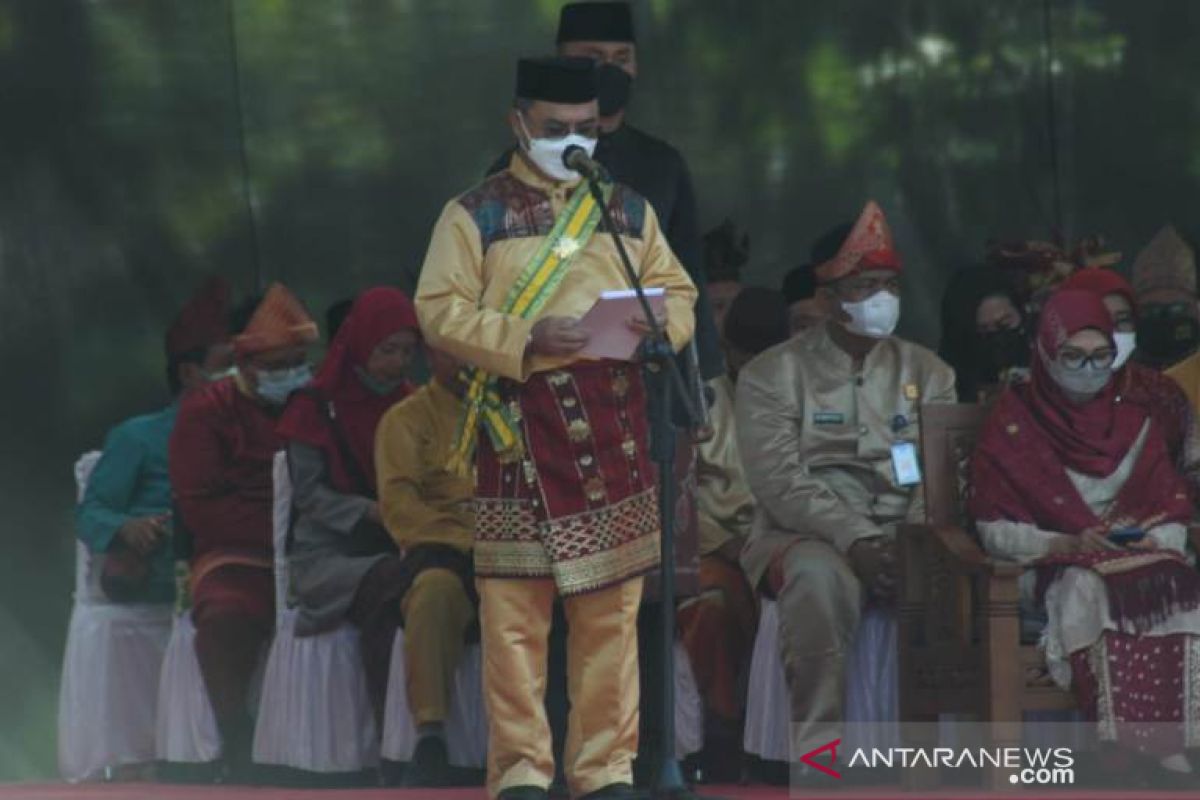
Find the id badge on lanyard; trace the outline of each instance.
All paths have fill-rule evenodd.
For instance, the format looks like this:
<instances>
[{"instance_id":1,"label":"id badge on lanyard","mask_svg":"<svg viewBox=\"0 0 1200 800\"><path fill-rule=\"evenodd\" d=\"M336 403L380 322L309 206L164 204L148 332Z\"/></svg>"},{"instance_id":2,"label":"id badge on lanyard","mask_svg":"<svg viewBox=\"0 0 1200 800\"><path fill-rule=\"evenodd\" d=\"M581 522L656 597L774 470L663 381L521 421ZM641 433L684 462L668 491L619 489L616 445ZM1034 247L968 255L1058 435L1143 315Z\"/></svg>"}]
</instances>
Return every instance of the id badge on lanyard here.
<instances>
[{"instance_id":1,"label":"id badge on lanyard","mask_svg":"<svg viewBox=\"0 0 1200 800\"><path fill-rule=\"evenodd\" d=\"M898 485L903 487L919 485L922 479L915 443L906 441L893 444L891 448L891 455L894 473Z\"/></svg>"}]
</instances>

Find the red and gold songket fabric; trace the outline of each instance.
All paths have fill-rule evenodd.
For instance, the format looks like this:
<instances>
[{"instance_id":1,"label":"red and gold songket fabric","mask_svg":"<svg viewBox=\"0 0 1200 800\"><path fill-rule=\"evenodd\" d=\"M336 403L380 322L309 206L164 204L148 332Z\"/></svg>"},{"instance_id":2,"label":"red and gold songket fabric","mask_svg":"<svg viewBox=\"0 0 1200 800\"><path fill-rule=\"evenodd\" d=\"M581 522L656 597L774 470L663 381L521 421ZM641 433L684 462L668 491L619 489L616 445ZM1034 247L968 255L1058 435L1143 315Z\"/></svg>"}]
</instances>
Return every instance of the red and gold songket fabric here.
<instances>
[{"instance_id":1,"label":"red and gold songket fabric","mask_svg":"<svg viewBox=\"0 0 1200 800\"><path fill-rule=\"evenodd\" d=\"M475 564L479 577L553 577L561 595L568 596L600 589L654 568L659 563L659 528L654 467L648 455L649 430L645 412L646 394L639 365L607 361L582 362L533 375L524 385L502 380L500 387L503 398L517 414L525 447L522 459L506 463L499 459L487 436L478 437L477 463Z\"/></svg>"}]
</instances>

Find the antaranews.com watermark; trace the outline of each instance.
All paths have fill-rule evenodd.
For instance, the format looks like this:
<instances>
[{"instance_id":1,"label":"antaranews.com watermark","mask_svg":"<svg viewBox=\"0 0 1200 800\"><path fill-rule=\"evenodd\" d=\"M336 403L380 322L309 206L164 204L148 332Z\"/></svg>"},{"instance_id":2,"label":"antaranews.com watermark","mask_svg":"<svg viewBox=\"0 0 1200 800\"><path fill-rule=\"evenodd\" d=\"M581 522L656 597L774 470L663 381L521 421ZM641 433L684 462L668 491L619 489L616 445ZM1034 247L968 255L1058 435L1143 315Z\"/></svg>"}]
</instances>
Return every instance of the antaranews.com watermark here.
<instances>
[{"instance_id":1,"label":"antaranews.com watermark","mask_svg":"<svg viewBox=\"0 0 1200 800\"><path fill-rule=\"evenodd\" d=\"M1009 783L1024 785L1070 785L1075 783L1075 758L1073 752L1067 747L1045 748L1007 747L1002 748L942 747L926 748L891 747L887 748L855 748L848 760L848 768L893 769L914 769L922 767L932 769L968 769L979 770L991 768L1011 771ZM821 763L821 755L828 754L830 764L838 763L839 739L801 756L801 762L818 771L839 779L843 776L828 764Z\"/></svg>"},{"instance_id":2,"label":"antaranews.com watermark","mask_svg":"<svg viewBox=\"0 0 1200 800\"><path fill-rule=\"evenodd\" d=\"M815 793L819 796L846 784L883 787L974 787L975 791L1080 787L1094 781L1095 724L1080 721L990 725L976 720L947 718L937 723L854 723L843 725L839 736L805 750L793 746L791 782L794 797ZM798 743L798 729L790 741Z\"/></svg>"}]
</instances>

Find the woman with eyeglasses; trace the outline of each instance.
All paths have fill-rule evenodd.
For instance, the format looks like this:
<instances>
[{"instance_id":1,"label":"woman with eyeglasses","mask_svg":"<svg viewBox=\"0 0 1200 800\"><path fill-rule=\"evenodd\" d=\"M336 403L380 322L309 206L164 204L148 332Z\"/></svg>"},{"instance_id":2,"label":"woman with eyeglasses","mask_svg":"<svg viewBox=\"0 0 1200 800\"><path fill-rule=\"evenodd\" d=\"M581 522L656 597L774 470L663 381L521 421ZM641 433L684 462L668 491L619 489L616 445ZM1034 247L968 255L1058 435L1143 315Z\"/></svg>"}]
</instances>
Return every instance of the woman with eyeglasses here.
<instances>
[{"instance_id":1,"label":"woman with eyeglasses","mask_svg":"<svg viewBox=\"0 0 1200 800\"><path fill-rule=\"evenodd\" d=\"M1118 351L1112 318L1102 299L1092 291L1069 289L1056 292L1043 309L1033 350L1031 382L1006 391L993 409L972 459L969 510L985 548L995 557L1030 566L1023 599L1044 608L1048 622L1041 641L1052 680L1074 691L1084 712L1097 722L1100 739L1152 757L1143 765L1174 784L1193 785L1197 780L1186 754L1200 728L1200 687L1187 676L1200 674L1200 577L1184 558L1188 524L1194 515L1188 488L1169 455L1160 424L1141 404L1122 402L1112 375Z\"/></svg>"}]
</instances>

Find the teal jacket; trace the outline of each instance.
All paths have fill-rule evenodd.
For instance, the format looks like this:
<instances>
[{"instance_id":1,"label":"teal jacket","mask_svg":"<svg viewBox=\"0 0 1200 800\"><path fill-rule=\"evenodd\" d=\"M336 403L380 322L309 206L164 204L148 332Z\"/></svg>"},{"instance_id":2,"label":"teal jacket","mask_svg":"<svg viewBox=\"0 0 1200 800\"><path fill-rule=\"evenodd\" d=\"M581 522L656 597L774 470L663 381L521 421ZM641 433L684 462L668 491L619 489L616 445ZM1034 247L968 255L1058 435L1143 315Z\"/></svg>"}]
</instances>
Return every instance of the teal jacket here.
<instances>
[{"instance_id":1,"label":"teal jacket","mask_svg":"<svg viewBox=\"0 0 1200 800\"><path fill-rule=\"evenodd\" d=\"M88 482L86 493L76 512L77 537L94 553L101 554L109 550L122 524L132 518L160 515L171 511L172 501L168 473L168 442L175 423L178 406L173 404L158 412L130 419L113 428L108 435L101 456ZM143 593L131 602L172 603L174 598L174 559L171 542L167 540L151 555L150 576Z\"/></svg>"}]
</instances>

